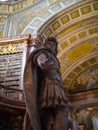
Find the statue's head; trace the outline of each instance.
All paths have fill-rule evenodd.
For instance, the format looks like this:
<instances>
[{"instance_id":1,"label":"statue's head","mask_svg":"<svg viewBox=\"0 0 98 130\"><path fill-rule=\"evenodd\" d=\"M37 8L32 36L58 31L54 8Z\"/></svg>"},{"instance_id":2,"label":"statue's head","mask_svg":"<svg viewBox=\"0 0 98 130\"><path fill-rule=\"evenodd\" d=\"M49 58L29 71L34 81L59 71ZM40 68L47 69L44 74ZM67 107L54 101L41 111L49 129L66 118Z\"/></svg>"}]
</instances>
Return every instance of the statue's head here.
<instances>
[{"instance_id":1,"label":"statue's head","mask_svg":"<svg viewBox=\"0 0 98 130\"><path fill-rule=\"evenodd\" d=\"M49 49L54 53L57 54L57 41L55 37L48 37L45 42L45 47Z\"/></svg>"},{"instance_id":2,"label":"statue's head","mask_svg":"<svg viewBox=\"0 0 98 130\"><path fill-rule=\"evenodd\" d=\"M34 40L34 44L33 45L36 49L45 48L49 49L50 50L54 53L56 54L57 52L57 42L56 38L52 37L48 37L46 38L42 35L41 34L37 34L37 36Z\"/></svg>"}]
</instances>

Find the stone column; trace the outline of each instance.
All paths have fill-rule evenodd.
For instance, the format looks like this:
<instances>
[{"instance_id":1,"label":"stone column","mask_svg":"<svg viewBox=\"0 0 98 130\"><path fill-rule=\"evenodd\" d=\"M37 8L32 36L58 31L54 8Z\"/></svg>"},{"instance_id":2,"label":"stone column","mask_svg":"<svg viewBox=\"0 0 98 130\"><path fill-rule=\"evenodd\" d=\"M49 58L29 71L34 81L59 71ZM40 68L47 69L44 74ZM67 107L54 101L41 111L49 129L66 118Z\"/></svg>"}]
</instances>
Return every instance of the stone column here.
<instances>
[{"instance_id":1,"label":"stone column","mask_svg":"<svg viewBox=\"0 0 98 130\"><path fill-rule=\"evenodd\" d=\"M92 119L93 125L93 130L98 130L98 118L97 117L93 117Z\"/></svg>"},{"instance_id":2,"label":"stone column","mask_svg":"<svg viewBox=\"0 0 98 130\"><path fill-rule=\"evenodd\" d=\"M75 120L73 120L73 130L78 130L78 122Z\"/></svg>"}]
</instances>

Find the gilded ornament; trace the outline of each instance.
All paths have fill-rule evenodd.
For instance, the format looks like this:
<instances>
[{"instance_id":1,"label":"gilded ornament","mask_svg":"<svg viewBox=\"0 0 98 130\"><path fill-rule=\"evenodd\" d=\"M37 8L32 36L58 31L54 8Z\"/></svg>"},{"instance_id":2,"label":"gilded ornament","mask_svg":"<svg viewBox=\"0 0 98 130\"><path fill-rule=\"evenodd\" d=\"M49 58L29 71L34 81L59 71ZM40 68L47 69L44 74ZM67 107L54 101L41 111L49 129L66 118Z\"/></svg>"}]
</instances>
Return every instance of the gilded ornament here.
<instances>
[{"instance_id":1,"label":"gilded ornament","mask_svg":"<svg viewBox=\"0 0 98 130\"><path fill-rule=\"evenodd\" d=\"M0 54L9 54L19 52L23 51L22 50L22 46L19 45L18 47L16 44L9 43L11 44L8 44L4 46L0 46Z\"/></svg>"}]
</instances>

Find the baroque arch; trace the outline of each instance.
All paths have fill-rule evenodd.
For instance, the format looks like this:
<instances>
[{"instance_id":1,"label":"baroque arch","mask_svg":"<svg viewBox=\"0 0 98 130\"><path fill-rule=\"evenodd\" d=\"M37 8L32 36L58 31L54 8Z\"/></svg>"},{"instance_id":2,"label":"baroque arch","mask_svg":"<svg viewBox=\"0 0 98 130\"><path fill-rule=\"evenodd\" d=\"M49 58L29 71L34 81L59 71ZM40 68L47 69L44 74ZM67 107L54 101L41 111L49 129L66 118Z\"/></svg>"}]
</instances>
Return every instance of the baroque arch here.
<instances>
[{"instance_id":1,"label":"baroque arch","mask_svg":"<svg viewBox=\"0 0 98 130\"><path fill-rule=\"evenodd\" d=\"M80 75L85 71L88 69L95 68L96 65L98 65L98 41L98 14L97 16L98 10L98 2L94 0L88 1L90 0L88 0L76 4L68 8L63 10L57 14L53 17L48 20L38 31L40 33L44 35L45 37L50 36L55 36L57 39L59 43L58 46L58 57L60 61L61 65L61 71L64 84L66 89L72 88L72 85L73 83L77 78Z\"/></svg>"},{"instance_id":2,"label":"baroque arch","mask_svg":"<svg viewBox=\"0 0 98 130\"><path fill-rule=\"evenodd\" d=\"M33 36L36 32L38 32L44 35L45 37L50 36L55 36L59 42L58 47L58 57L60 61L61 67L61 71L64 84L66 89L72 88L72 83L76 80L78 76L89 68L92 68L98 64L98 54L97 50L98 46L98 14L98 2L94 0L89 1L89 0L85 1L83 1L76 4L67 8L66 7L64 2L62 6L62 1L56 3L51 6L48 10L34 18L25 28L22 32L22 34L24 34L30 31L30 32ZM74 3L69 3L69 5L73 4Z\"/></svg>"}]
</instances>

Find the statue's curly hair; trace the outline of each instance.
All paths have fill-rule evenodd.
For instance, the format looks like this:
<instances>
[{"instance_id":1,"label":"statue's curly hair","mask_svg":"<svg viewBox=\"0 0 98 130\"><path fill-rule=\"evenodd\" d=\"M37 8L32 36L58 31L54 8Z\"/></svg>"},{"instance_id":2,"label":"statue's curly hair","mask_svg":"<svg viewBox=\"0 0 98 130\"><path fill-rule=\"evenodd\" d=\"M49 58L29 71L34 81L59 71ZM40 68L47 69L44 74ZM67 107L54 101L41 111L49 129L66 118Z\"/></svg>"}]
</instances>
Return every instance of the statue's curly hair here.
<instances>
[{"instance_id":1,"label":"statue's curly hair","mask_svg":"<svg viewBox=\"0 0 98 130\"><path fill-rule=\"evenodd\" d=\"M48 37L46 41L49 42L49 41L52 42L50 41L54 42L55 48L55 52L57 55L57 45L58 43L56 38L52 36L53 37Z\"/></svg>"}]
</instances>

